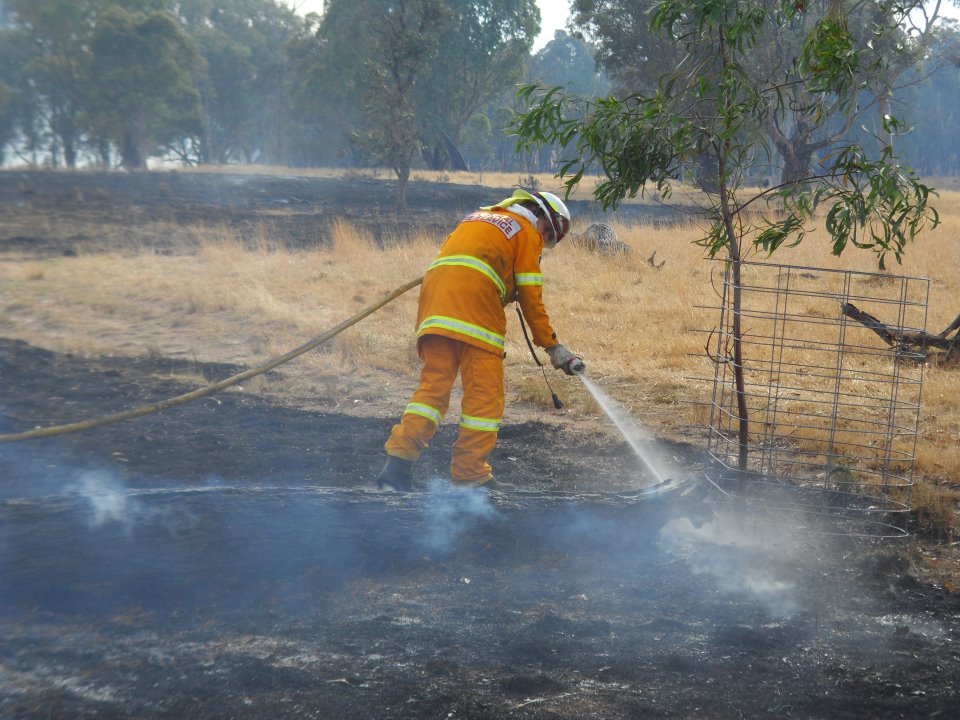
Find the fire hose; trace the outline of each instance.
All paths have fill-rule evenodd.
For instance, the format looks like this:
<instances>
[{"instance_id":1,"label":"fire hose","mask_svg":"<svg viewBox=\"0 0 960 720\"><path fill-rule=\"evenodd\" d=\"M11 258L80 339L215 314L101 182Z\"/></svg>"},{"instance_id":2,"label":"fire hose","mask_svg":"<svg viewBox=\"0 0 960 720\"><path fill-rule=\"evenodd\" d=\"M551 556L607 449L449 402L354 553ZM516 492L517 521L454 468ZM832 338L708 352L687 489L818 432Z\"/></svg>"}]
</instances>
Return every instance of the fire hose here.
<instances>
[{"instance_id":1,"label":"fire hose","mask_svg":"<svg viewBox=\"0 0 960 720\"><path fill-rule=\"evenodd\" d=\"M423 282L423 275L397 287L382 299L320 335L258 367L252 368L218 382L169 399L109 415L77 422L38 428L18 433L0 434L0 442L10 442L61 435L119 422L157 412L208 396L248 379L265 373L313 349L359 322ZM657 493L665 487L676 485L671 478L631 493L612 493L618 498L636 498ZM532 354L538 365L542 366L533 349L520 314L520 323ZM548 383L555 406L559 409L563 405Z\"/></svg>"},{"instance_id":2,"label":"fire hose","mask_svg":"<svg viewBox=\"0 0 960 720\"><path fill-rule=\"evenodd\" d=\"M382 299L327 331L292 350L261 365L225 379L216 383L166 400L94 419L48 427L12 434L0 434L0 442L9 442L60 435L93 428L153 413L208 396L248 379L265 373L313 349L347 329L391 302L409 290L421 284L423 280L422 276L398 287Z\"/></svg>"}]
</instances>

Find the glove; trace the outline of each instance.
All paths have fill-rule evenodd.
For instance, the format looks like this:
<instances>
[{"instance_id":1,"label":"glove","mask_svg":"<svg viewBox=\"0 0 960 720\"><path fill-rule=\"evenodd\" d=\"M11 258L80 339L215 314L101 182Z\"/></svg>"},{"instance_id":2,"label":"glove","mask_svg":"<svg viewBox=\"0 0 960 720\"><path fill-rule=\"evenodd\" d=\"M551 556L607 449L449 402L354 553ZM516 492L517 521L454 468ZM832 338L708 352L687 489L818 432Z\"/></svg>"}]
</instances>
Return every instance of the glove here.
<instances>
[{"instance_id":1,"label":"glove","mask_svg":"<svg viewBox=\"0 0 960 720\"><path fill-rule=\"evenodd\" d=\"M583 373L585 370L585 364L582 359L572 353L560 343L550 348L547 348L546 351L550 357L553 367L557 369L562 369L566 374L571 375Z\"/></svg>"}]
</instances>

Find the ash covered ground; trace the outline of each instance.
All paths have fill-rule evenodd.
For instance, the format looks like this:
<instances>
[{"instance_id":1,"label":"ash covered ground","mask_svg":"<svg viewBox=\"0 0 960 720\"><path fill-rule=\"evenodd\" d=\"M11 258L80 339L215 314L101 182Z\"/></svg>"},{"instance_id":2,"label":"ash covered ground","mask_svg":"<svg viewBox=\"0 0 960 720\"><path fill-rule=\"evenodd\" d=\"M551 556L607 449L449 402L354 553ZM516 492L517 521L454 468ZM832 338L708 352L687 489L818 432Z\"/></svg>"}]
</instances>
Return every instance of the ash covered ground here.
<instances>
[{"instance_id":1,"label":"ash covered ground","mask_svg":"<svg viewBox=\"0 0 960 720\"><path fill-rule=\"evenodd\" d=\"M237 390L153 415L59 438L0 445L0 718L819 718L956 718L960 676L960 601L911 570L909 541L871 541L799 526L789 517L738 516L714 493L678 491L651 495L604 492L644 473L626 443L605 442L544 422L507 425L491 461L516 490L495 495L453 493L443 480L453 428L446 428L418 468L416 494L378 493L369 482L380 466L389 420L312 412L268 403ZM0 340L0 433L108 414L193 390L169 378L187 365L165 358L73 357L15 340ZM189 222L216 214L244 212L304 194L244 182L244 201L202 194L179 178L171 176L153 190ZM15 209L14 197L57 208L78 192L64 173L44 179L0 177L0 204ZM125 215L131 183L125 176L95 177L85 212ZM0 247L41 257L71 249L83 237L0 237ZM672 444L667 452L693 478L710 466L696 445ZM189 363L189 370L219 380L242 368Z\"/></svg>"}]
</instances>

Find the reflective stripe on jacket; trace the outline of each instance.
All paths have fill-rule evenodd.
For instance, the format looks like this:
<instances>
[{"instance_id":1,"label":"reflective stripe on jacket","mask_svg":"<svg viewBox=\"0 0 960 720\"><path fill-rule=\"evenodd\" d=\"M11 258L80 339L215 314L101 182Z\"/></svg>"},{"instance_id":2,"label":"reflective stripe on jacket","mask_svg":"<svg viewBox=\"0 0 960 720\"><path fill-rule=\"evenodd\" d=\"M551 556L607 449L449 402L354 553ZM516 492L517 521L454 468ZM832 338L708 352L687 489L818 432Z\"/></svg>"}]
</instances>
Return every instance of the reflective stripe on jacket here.
<instances>
[{"instance_id":1,"label":"reflective stripe on jacket","mask_svg":"<svg viewBox=\"0 0 960 720\"><path fill-rule=\"evenodd\" d=\"M499 354L503 353L506 328L505 306L514 299L518 301L535 343L545 348L556 344L556 338L542 300L543 276L539 263L544 241L529 217L512 209L479 210L466 216L446 239L425 275L419 298L417 325L417 336L429 334L443 335Z\"/></svg>"}]
</instances>

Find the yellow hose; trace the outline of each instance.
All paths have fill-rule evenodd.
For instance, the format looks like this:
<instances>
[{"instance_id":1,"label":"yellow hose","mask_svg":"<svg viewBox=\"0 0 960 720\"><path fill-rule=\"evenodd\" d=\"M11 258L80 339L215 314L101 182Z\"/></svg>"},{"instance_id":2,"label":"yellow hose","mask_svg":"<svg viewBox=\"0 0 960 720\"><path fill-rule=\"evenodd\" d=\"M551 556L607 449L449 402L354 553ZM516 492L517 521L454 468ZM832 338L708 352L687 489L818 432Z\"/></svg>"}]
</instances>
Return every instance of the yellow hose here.
<instances>
[{"instance_id":1,"label":"yellow hose","mask_svg":"<svg viewBox=\"0 0 960 720\"><path fill-rule=\"evenodd\" d=\"M243 372L211 385L156 403L102 417L84 421L37 429L13 434L0 434L0 442L10 442L59 435L84 430L141 416L186 403L212 394L250 378L262 374L303 354L342 332L378 310L423 281L422 276L398 287L384 298L319 336L280 356L260 366Z\"/></svg>"}]
</instances>

